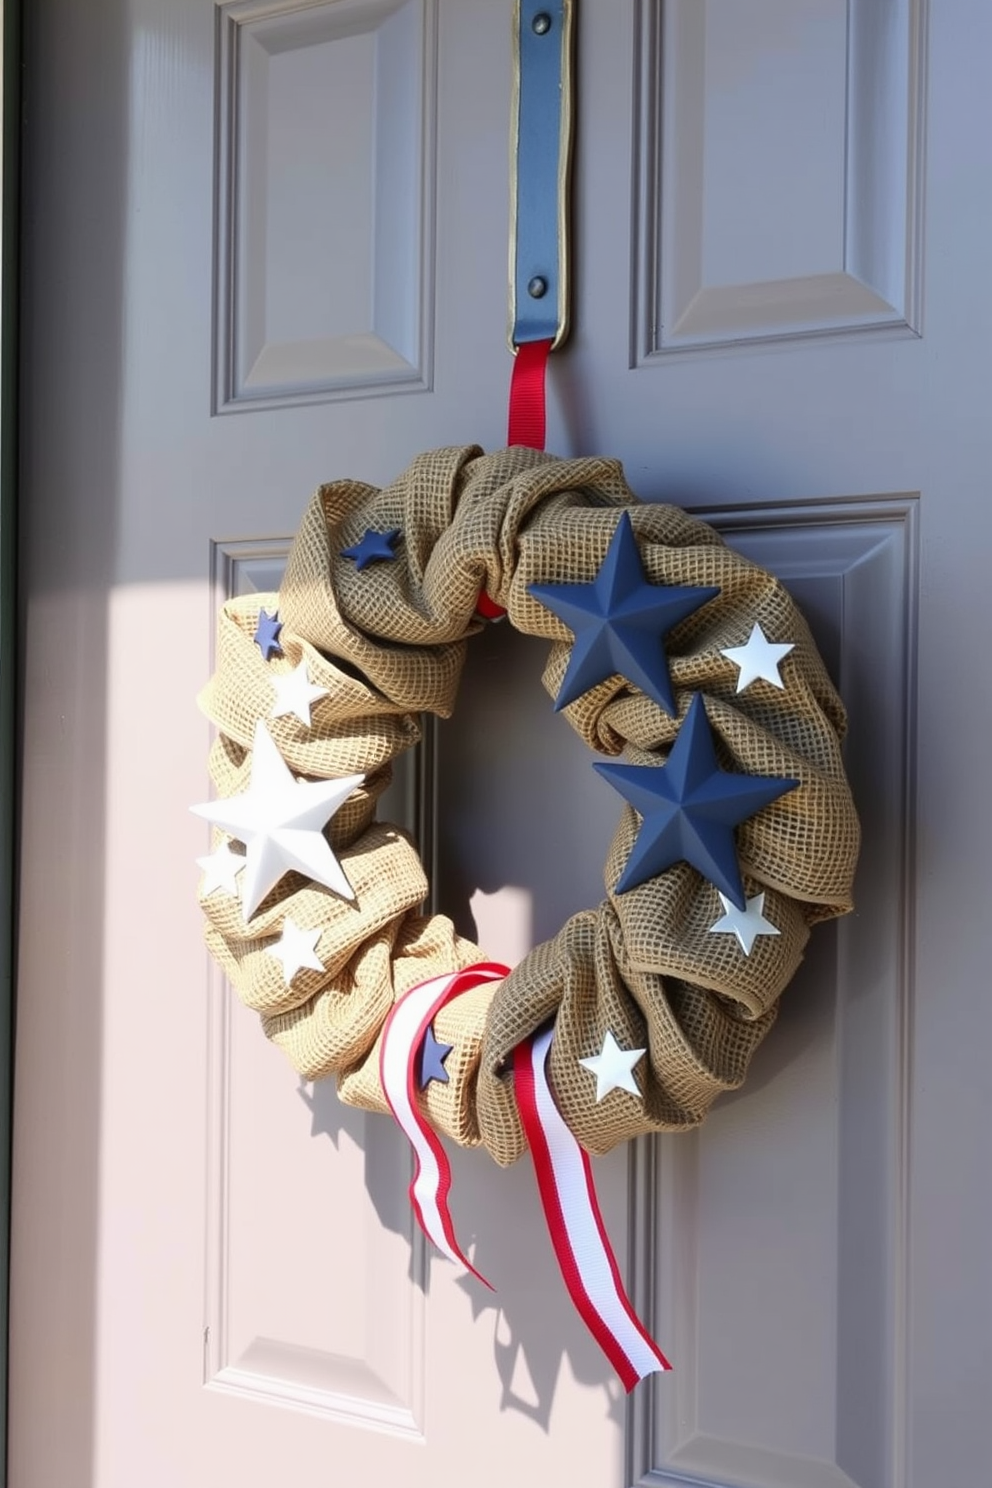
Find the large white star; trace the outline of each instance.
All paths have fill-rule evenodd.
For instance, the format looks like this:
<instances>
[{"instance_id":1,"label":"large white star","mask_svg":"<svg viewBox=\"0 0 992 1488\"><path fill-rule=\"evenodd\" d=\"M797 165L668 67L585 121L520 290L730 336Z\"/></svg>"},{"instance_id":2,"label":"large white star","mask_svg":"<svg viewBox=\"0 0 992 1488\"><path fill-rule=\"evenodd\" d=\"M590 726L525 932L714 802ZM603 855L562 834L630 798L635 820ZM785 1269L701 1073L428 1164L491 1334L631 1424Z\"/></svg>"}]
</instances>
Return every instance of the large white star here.
<instances>
[{"instance_id":1,"label":"large white star","mask_svg":"<svg viewBox=\"0 0 992 1488\"><path fill-rule=\"evenodd\" d=\"M192 807L193 811L246 845L246 864L242 881L243 917L248 921L267 894L286 873L295 870L349 900L355 895L321 830L364 777L358 774L326 781L297 783L261 720L256 723L249 790L242 794Z\"/></svg>"},{"instance_id":2,"label":"large white star","mask_svg":"<svg viewBox=\"0 0 992 1488\"><path fill-rule=\"evenodd\" d=\"M311 724L311 704L328 695L328 689L319 687L310 682L305 659L288 674L272 675L270 679L275 690L275 701L269 717L274 718L293 714L308 728Z\"/></svg>"},{"instance_id":3,"label":"large white star","mask_svg":"<svg viewBox=\"0 0 992 1488\"><path fill-rule=\"evenodd\" d=\"M197 859L198 866L205 872L201 893L206 898L220 888L233 897L238 896L237 875L245 866L245 856L231 852L229 844L225 842L214 853Z\"/></svg>"},{"instance_id":4,"label":"large white star","mask_svg":"<svg viewBox=\"0 0 992 1488\"><path fill-rule=\"evenodd\" d=\"M794 648L794 643L772 643L766 637L759 623L755 622L747 643L743 646L724 649L720 653L740 668L736 690L738 694L756 680L763 679L782 691L785 686L778 669L781 662Z\"/></svg>"},{"instance_id":5,"label":"large white star","mask_svg":"<svg viewBox=\"0 0 992 1488\"><path fill-rule=\"evenodd\" d=\"M596 1056L580 1059L579 1063L594 1073L597 1079L596 1102L600 1103L613 1089L622 1088L641 1099L641 1093L633 1077L633 1069L646 1051L642 1048L625 1051L620 1049L611 1031L607 1030L601 1053Z\"/></svg>"},{"instance_id":6,"label":"large white star","mask_svg":"<svg viewBox=\"0 0 992 1488\"><path fill-rule=\"evenodd\" d=\"M719 895L725 914L710 927L710 933L731 933L735 934L746 956L750 955L755 939L763 935L780 935L780 930L764 917L763 913L765 896L764 892L746 899L746 911L741 911L723 893Z\"/></svg>"},{"instance_id":7,"label":"large white star","mask_svg":"<svg viewBox=\"0 0 992 1488\"><path fill-rule=\"evenodd\" d=\"M305 968L324 972L325 968L316 951L316 946L321 934L320 928L304 929L298 927L292 919L287 918L279 941L266 948L269 953L281 962L286 986L290 985L296 972Z\"/></svg>"}]
</instances>

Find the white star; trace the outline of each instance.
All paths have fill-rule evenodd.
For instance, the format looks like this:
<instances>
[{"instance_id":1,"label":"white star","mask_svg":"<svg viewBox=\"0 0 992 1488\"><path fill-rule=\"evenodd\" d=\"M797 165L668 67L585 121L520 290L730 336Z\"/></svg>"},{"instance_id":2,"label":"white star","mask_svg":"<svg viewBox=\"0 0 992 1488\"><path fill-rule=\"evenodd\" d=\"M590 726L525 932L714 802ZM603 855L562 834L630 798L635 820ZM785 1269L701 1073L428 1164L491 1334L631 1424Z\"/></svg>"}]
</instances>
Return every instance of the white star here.
<instances>
[{"instance_id":1,"label":"white star","mask_svg":"<svg viewBox=\"0 0 992 1488\"><path fill-rule=\"evenodd\" d=\"M311 704L328 695L328 689L315 686L310 682L305 659L289 674L272 675L270 679L275 690L275 702L269 717L274 718L293 714L308 728L311 724Z\"/></svg>"},{"instance_id":2,"label":"white star","mask_svg":"<svg viewBox=\"0 0 992 1488\"><path fill-rule=\"evenodd\" d=\"M246 844L246 863L242 884L243 918L248 921L266 895L287 872L295 870L348 899L356 897L321 830L364 777L358 774L326 781L297 783L261 720L255 730L249 791L190 808L197 814Z\"/></svg>"},{"instance_id":3,"label":"white star","mask_svg":"<svg viewBox=\"0 0 992 1488\"><path fill-rule=\"evenodd\" d=\"M596 1102L600 1102L614 1089L623 1088L641 1099L641 1093L633 1077L633 1068L646 1052L643 1048L626 1051L620 1049L612 1033L608 1030L605 1036L602 1051L599 1055L578 1060L580 1064L594 1073L597 1079Z\"/></svg>"},{"instance_id":4,"label":"white star","mask_svg":"<svg viewBox=\"0 0 992 1488\"><path fill-rule=\"evenodd\" d=\"M205 875L202 887L202 896L207 897L220 888L233 897L238 895L236 876L245 866L245 856L231 852L229 844L225 842L218 850L211 854L197 859L197 863Z\"/></svg>"},{"instance_id":5,"label":"white star","mask_svg":"<svg viewBox=\"0 0 992 1488\"><path fill-rule=\"evenodd\" d=\"M794 643L773 643L768 641L760 625L756 621L746 645L724 649L720 653L740 668L736 690L739 694L755 680L763 679L782 691L785 685L778 670L780 663L794 648Z\"/></svg>"},{"instance_id":6,"label":"white star","mask_svg":"<svg viewBox=\"0 0 992 1488\"><path fill-rule=\"evenodd\" d=\"M316 952L316 944L321 934L320 927L306 930L299 927L287 917L280 941L266 948L269 953L281 962L286 985L290 985L296 972L304 967L323 972L325 968Z\"/></svg>"},{"instance_id":7,"label":"white star","mask_svg":"<svg viewBox=\"0 0 992 1488\"><path fill-rule=\"evenodd\" d=\"M741 911L721 893L719 897L725 912L722 918L712 925L709 933L731 933L735 934L746 956L750 955L754 941L760 935L777 935L781 933L763 914L765 896L763 892L746 900L746 911Z\"/></svg>"}]
</instances>

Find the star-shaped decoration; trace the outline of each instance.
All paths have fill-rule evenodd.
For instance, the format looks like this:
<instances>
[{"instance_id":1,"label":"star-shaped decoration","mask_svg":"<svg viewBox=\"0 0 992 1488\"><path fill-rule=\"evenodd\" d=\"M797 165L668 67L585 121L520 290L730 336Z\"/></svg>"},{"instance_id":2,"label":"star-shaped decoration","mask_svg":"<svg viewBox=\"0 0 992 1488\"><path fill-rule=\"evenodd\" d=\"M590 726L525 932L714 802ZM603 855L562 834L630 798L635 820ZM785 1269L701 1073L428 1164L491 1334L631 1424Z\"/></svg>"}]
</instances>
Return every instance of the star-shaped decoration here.
<instances>
[{"instance_id":1,"label":"star-shaped decoration","mask_svg":"<svg viewBox=\"0 0 992 1488\"><path fill-rule=\"evenodd\" d=\"M225 843L213 853L196 859L198 866L203 870L204 876L202 895L206 897L221 889L232 897L238 897L238 888L236 880L237 875L245 866L246 860L244 855L232 853L229 844Z\"/></svg>"},{"instance_id":2,"label":"star-shaped decoration","mask_svg":"<svg viewBox=\"0 0 992 1488\"><path fill-rule=\"evenodd\" d=\"M739 909L725 895L719 894L725 914L710 927L709 933L731 933L735 935L745 955L750 955L755 939L759 936L778 936L781 931L763 916L765 895L763 891L755 896L746 898L746 910Z\"/></svg>"},{"instance_id":3,"label":"star-shaped decoration","mask_svg":"<svg viewBox=\"0 0 992 1488\"><path fill-rule=\"evenodd\" d=\"M603 680L618 674L642 689L671 717L676 711L662 636L720 592L715 586L691 587L650 583L645 576L629 513L622 514L595 581L578 583L528 585L529 592L570 627L575 635L572 651L554 709L560 710Z\"/></svg>"},{"instance_id":4,"label":"star-shaped decoration","mask_svg":"<svg viewBox=\"0 0 992 1488\"><path fill-rule=\"evenodd\" d=\"M242 912L246 923L267 894L284 875L294 869L349 900L356 897L321 830L364 777L358 774L332 780L297 783L263 723L259 720L255 730L249 790L241 794L192 807L192 811L246 844L245 870L242 885Z\"/></svg>"},{"instance_id":5,"label":"star-shaped decoration","mask_svg":"<svg viewBox=\"0 0 992 1488\"><path fill-rule=\"evenodd\" d=\"M421 1051L419 1065L419 1086L422 1091L433 1080L448 1084L449 1076L444 1063L454 1046L442 1044L436 1039L432 1025L428 1025Z\"/></svg>"},{"instance_id":6,"label":"star-shaped decoration","mask_svg":"<svg viewBox=\"0 0 992 1488\"><path fill-rule=\"evenodd\" d=\"M263 608L260 612L253 640L259 647L263 658L266 662L271 659L272 655L282 655L282 648L278 641L278 637L283 627L283 623L278 618L278 611L270 616Z\"/></svg>"},{"instance_id":7,"label":"star-shaped decoration","mask_svg":"<svg viewBox=\"0 0 992 1488\"><path fill-rule=\"evenodd\" d=\"M290 986L294 975L303 968L324 971L325 967L316 952L316 946L321 934L320 928L306 929L299 928L291 918L286 918L280 940L265 948L267 952L281 962L286 986Z\"/></svg>"},{"instance_id":8,"label":"star-shaped decoration","mask_svg":"<svg viewBox=\"0 0 992 1488\"><path fill-rule=\"evenodd\" d=\"M357 544L342 550L342 556L353 560L359 572L376 561L388 561L395 557L394 549L401 535L401 529L393 529L380 533L369 528Z\"/></svg>"},{"instance_id":9,"label":"star-shaped decoration","mask_svg":"<svg viewBox=\"0 0 992 1488\"><path fill-rule=\"evenodd\" d=\"M633 1077L633 1069L646 1052L644 1048L625 1051L620 1048L611 1031L607 1030L600 1055L579 1059L580 1064L594 1073L597 1079L596 1102L600 1102L614 1089L624 1089L641 1099L641 1093Z\"/></svg>"},{"instance_id":10,"label":"star-shaped decoration","mask_svg":"<svg viewBox=\"0 0 992 1488\"><path fill-rule=\"evenodd\" d=\"M269 717L275 718L293 714L308 728L311 724L311 704L328 695L328 689L315 686L310 682L305 659L288 674L270 676L275 692L275 702Z\"/></svg>"},{"instance_id":11,"label":"star-shaped decoration","mask_svg":"<svg viewBox=\"0 0 992 1488\"><path fill-rule=\"evenodd\" d=\"M793 643L773 643L768 640L759 623L755 622L746 645L722 649L720 654L726 657L739 668L736 691L740 693L755 681L760 679L783 691L785 685L779 672L781 661L795 648Z\"/></svg>"},{"instance_id":12,"label":"star-shaped decoration","mask_svg":"<svg viewBox=\"0 0 992 1488\"><path fill-rule=\"evenodd\" d=\"M646 881L680 861L686 861L729 898L742 913L747 907L736 854L733 828L800 783L796 780L725 772L719 767L702 697L696 693L665 765L660 767L598 762L594 766L644 818L616 889L621 893Z\"/></svg>"}]
</instances>

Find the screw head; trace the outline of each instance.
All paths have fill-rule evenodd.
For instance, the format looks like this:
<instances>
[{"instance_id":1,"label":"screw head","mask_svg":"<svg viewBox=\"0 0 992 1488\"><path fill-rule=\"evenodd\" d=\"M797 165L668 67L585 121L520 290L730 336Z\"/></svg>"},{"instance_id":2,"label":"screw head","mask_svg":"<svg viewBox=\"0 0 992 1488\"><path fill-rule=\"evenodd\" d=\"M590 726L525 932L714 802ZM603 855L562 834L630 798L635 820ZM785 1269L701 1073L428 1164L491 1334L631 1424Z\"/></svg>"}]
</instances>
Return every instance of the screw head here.
<instances>
[{"instance_id":1,"label":"screw head","mask_svg":"<svg viewBox=\"0 0 992 1488\"><path fill-rule=\"evenodd\" d=\"M542 276L533 276L529 282L527 288L528 294L535 299L540 299L546 294L548 287L547 280Z\"/></svg>"},{"instance_id":2,"label":"screw head","mask_svg":"<svg viewBox=\"0 0 992 1488\"><path fill-rule=\"evenodd\" d=\"M547 12L543 11L535 15L532 22L532 29L536 35L545 35L550 31L552 23L551 15Z\"/></svg>"}]
</instances>

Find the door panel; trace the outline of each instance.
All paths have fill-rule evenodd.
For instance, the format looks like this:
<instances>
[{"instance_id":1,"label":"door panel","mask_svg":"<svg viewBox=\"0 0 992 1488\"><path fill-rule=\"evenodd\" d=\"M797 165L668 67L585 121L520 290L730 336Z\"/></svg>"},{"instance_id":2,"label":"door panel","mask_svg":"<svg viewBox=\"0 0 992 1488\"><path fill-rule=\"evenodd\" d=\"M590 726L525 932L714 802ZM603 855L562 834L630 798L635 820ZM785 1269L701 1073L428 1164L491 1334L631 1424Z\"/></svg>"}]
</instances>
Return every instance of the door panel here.
<instances>
[{"instance_id":1,"label":"door panel","mask_svg":"<svg viewBox=\"0 0 992 1488\"><path fill-rule=\"evenodd\" d=\"M300 1407L328 1419L423 1441L426 1248L406 1196L410 1175L409 1146L393 1124L340 1104L329 1081L312 1086L294 1075L282 1054L260 1037L256 1020L241 1016L231 989L216 964L208 967L210 1026L208 1060L206 1319L204 1384L254 1402ZM214 554L215 608L234 595L272 590L279 586L289 540L220 544ZM403 756L380 808L382 817L416 829L417 758ZM326 1274L331 1236L334 1265L348 1284L327 1287L315 1280ZM302 1164L286 1162L305 1125L311 1138L301 1150Z\"/></svg>"},{"instance_id":2,"label":"door panel","mask_svg":"<svg viewBox=\"0 0 992 1488\"><path fill-rule=\"evenodd\" d=\"M694 348L887 327L913 331L919 326L926 27L926 6L918 0L798 0L752 0L744 6L729 0L647 0L641 5L639 145L644 166L640 184L642 291L637 318L637 351L644 360Z\"/></svg>"},{"instance_id":3,"label":"door panel","mask_svg":"<svg viewBox=\"0 0 992 1488\"><path fill-rule=\"evenodd\" d=\"M211 668L213 614L222 595L272 587L312 487L338 475L385 483L421 449L504 439L509 9L490 0L110 0L96 7L37 0L26 13L23 469L25 692L11 1316L11 1484L113 1488L312 1482L694 1484L731 1488L974 1488L992 1452L987 1396L992 1240L984 1135L990 1124L985 742L989 735L985 487L991 466L992 262L992 14L975 0L580 0L574 334L550 370L549 449L618 455L641 496L689 505L786 580L807 613L852 715L847 758L866 833L854 916L819 931L747 1084L694 1135L641 1143L596 1162L603 1210L640 1308L677 1367L625 1400L556 1278L526 1161L503 1173L478 1152L453 1154L455 1220L496 1296L426 1253L406 1207L407 1152L391 1122L341 1108L330 1086L303 1086L207 964L194 892L208 732L192 701ZM542 650L498 626L474 640L455 717L398 780L388 810L429 838L437 905L510 961L602 895L602 865L618 807L541 688Z\"/></svg>"},{"instance_id":4,"label":"door panel","mask_svg":"<svg viewBox=\"0 0 992 1488\"><path fill-rule=\"evenodd\" d=\"M908 1428L903 1328L907 1312L907 1174L909 1051L913 987L906 963L908 845L902 823L914 769L916 502L895 496L889 500L709 513L736 547L780 573L802 606L849 705L851 732L845 757L866 833L855 915L817 933L784 1002L775 1032L758 1052L746 1090L724 1100L711 1120L686 1142L666 1140L641 1156L641 1174L655 1201L643 1205L642 1256L683 1366L674 1392L652 1389L639 1403L655 1446L637 1464L671 1482L685 1475L716 1481L830 1485L897 1482Z\"/></svg>"},{"instance_id":5,"label":"door panel","mask_svg":"<svg viewBox=\"0 0 992 1488\"><path fill-rule=\"evenodd\" d=\"M294 0L238 0L218 6L219 132L216 184L218 297L215 324L216 400L219 411L287 405L428 387L431 381L433 221L436 109L435 0L348 0L302 7Z\"/></svg>"},{"instance_id":6,"label":"door panel","mask_svg":"<svg viewBox=\"0 0 992 1488\"><path fill-rule=\"evenodd\" d=\"M634 1282L641 1305L679 1362L672 1377L661 1376L639 1389L629 1447L633 1481L786 1484L804 1488L893 1481L894 1454L905 1446L906 1410L901 1328L906 1309L906 1172L909 987L903 951L907 929L905 803L914 766L916 501L897 496L877 501L727 509L702 513L742 552L780 574L804 609L852 711L848 764L867 836L857 916L818 931L742 1093L723 1098L699 1132L637 1144L626 1205L607 1213L614 1232L628 1228ZM495 954L511 954L519 939L547 939L567 915L600 899L604 856L615 822L615 801L589 774L589 753L546 705L539 683L542 650L500 627L474 645L455 717L439 729L439 897L460 928ZM543 1321L524 1320L516 1342L526 1354L538 1348Z\"/></svg>"}]
</instances>

